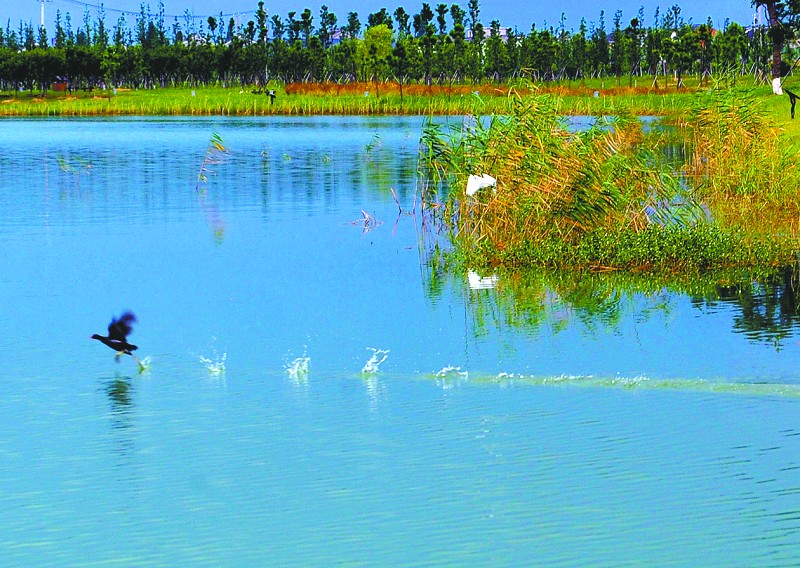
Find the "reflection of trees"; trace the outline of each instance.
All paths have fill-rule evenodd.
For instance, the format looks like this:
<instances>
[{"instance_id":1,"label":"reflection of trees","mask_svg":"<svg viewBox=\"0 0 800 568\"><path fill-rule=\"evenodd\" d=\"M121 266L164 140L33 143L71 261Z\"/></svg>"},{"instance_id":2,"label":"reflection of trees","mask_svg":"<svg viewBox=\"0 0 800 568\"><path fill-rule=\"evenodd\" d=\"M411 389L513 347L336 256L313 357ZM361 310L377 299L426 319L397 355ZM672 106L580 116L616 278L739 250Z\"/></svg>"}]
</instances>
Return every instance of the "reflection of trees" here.
<instances>
[{"instance_id":1,"label":"reflection of trees","mask_svg":"<svg viewBox=\"0 0 800 568\"><path fill-rule=\"evenodd\" d=\"M322 206L327 209L335 206L340 199L356 199L365 194L372 200L377 196L390 204L394 199L389 189L394 187L400 199L407 201L413 194L417 168L417 148L399 148L388 143L384 144L378 140L367 145L348 145L330 149L314 147L306 149L302 148L265 147L260 156L260 168L259 179L253 184L261 190L260 196L263 208L270 208L275 201L290 201L295 204L305 204L310 208ZM238 185L242 184L243 174L239 173Z\"/></svg>"},{"instance_id":2,"label":"reflection of trees","mask_svg":"<svg viewBox=\"0 0 800 568\"><path fill-rule=\"evenodd\" d=\"M537 332L546 328L555 333L565 330L574 322L580 323L589 333L601 329L616 330L627 314L634 315L637 321L645 321L655 313L668 314L673 300L663 279L647 279L636 275L538 270L532 270L501 274L495 290L471 290L462 274L463 270L450 270L440 267L431 267L425 274L430 278L425 287L429 297L436 300L444 289L444 281L449 278L456 289L460 289L468 304L477 335L484 335L490 326L518 328Z\"/></svg>"},{"instance_id":3,"label":"reflection of trees","mask_svg":"<svg viewBox=\"0 0 800 568\"><path fill-rule=\"evenodd\" d=\"M726 306L735 311L734 320L734 331L745 334L750 340L771 343L778 347L800 323L797 292L798 276L794 268L787 268L774 275L757 282L749 282L716 286L715 297L696 299L695 303L711 308Z\"/></svg>"},{"instance_id":4,"label":"reflection of trees","mask_svg":"<svg viewBox=\"0 0 800 568\"><path fill-rule=\"evenodd\" d=\"M436 302L449 284L466 299L474 325L474 333L479 336L487 333L490 328L512 327L535 332L546 328L555 334L578 322L589 333L600 329L617 331L627 316L637 322L646 321L656 314L669 315L680 296L688 296L695 307L708 310L722 307L733 312L733 332L745 334L749 339L779 346L800 324L797 293L798 277L792 269L786 269L768 276L755 276L751 274L649 275L622 273L598 273L543 270L539 269L502 273L494 290L471 290L464 276L465 269L449 259L449 255L440 253L432 256L424 273L426 279L425 286L428 297Z\"/></svg>"}]
</instances>

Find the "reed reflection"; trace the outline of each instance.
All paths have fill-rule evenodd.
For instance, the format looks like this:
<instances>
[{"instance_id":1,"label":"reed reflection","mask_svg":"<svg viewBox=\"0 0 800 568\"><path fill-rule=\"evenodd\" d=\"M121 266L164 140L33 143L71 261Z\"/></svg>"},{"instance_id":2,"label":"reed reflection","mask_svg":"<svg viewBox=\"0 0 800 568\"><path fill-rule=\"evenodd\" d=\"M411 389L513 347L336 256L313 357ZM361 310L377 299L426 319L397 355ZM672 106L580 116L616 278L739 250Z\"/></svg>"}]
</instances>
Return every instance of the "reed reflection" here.
<instances>
[{"instance_id":1,"label":"reed reflection","mask_svg":"<svg viewBox=\"0 0 800 568\"><path fill-rule=\"evenodd\" d=\"M668 318L682 297L688 297L695 308L706 312L724 308L733 312L732 332L744 334L751 342L763 343L779 349L800 329L800 313L797 290L800 280L796 268L788 267L772 274L714 273L695 275L650 275L623 273L596 273L581 271L532 270L481 274L470 270L470 277L463 275L463 269L439 254L431 256L423 272L427 297L436 302L449 286L460 292L469 307L476 337L484 335L494 328L520 328L532 331L548 329L555 334L564 330L574 321L590 332L601 330L618 331L628 316L638 323L647 321L657 314ZM487 293L486 286L476 286L474 282L492 282L492 293Z\"/></svg>"}]
</instances>

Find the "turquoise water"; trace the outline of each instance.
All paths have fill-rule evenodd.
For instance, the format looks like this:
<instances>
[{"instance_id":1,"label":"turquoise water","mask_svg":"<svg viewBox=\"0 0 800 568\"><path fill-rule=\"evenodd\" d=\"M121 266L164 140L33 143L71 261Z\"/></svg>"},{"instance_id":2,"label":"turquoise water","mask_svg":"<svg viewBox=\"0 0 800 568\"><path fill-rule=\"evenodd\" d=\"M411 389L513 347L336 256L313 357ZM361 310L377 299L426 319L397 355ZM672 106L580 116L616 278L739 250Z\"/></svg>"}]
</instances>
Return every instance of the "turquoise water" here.
<instances>
[{"instance_id":1,"label":"turquoise water","mask_svg":"<svg viewBox=\"0 0 800 568\"><path fill-rule=\"evenodd\" d=\"M4 316L0 334L0 549L5 566L125 565L150 566L316 565L341 564L788 566L800 564L800 389L796 308L787 288L721 288L715 300L667 292L613 294L593 310L563 291L542 291L539 310L524 310L513 276L481 274L486 289L470 288L467 274L434 279L420 246L415 174L420 118L335 118L292 119L14 120L0 122L5 148L0 157L0 294ZM140 318L131 339L149 364L145 373L90 338L126 308ZM198 187L198 177L212 133L220 134L229 152Z\"/></svg>"}]
</instances>

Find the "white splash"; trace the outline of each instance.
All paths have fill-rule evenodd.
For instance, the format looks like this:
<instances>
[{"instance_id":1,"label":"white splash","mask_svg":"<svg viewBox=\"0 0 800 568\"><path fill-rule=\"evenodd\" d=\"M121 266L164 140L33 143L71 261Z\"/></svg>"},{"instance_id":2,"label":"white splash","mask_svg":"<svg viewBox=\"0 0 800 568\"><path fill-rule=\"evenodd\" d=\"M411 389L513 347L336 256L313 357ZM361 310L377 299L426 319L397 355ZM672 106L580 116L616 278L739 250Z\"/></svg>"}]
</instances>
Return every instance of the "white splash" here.
<instances>
[{"instance_id":1,"label":"white splash","mask_svg":"<svg viewBox=\"0 0 800 568\"><path fill-rule=\"evenodd\" d=\"M199 358L200 362L204 365L209 374L214 376L218 376L225 373L225 364L227 353L223 353L221 357L214 350L214 360L201 356Z\"/></svg>"},{"instance_id":2,"label":"white splash","mask_svg":"<svg viewBox=\"0 0 800 568\"><path fill-rule=\"evenodd\" d=\"M468 379L468 371L461 371L461 367L451 366L445 366L435 374L436 384L440 386L444 391L450 389L458 385L463 381Z\"/></svg>"},{"instance_id":3,"label":"white splash","mask_svg":"<svg viewBox=\"0 0 800 568\"><path fill-rule=\"evenodd\" d=\"M295 358L292 362L285 364L285 370L289 377L295 381L300 382L307 380L309 369L310 357L303 356Z\"/></svg>"},{"instance_id":4,"label":"white splash","mask_svg":"<svg viewBox=\"0 0 800 568\"><path fill-rule=\"evenodd\" d=\"M362 374L373 374L379 372L379 367L388 357L389 350L370 348L366 348L374 353L364 366L361 371Z\"/></svg>"},{"instance_id":5,"label":"white splash","mask_svg":"<svg viewBox=\"0 0 800 568\"><path fill-rule=\"evenodd\" d=\"M150 356L148 356L140 360L136 360L139 366L139 372L142 373L148 372L152 366L152 360Z\"/></svg>"},{"instance_id":6,"label":"white splash","mask_svg":"<svg viewBox=\"0 0 800 568\"><path fill-rule=\"evenodd\" d=\"M446 366L436 373L436 378L440 379L449 378L468 379L468 371L461 371L461 367L450 366Z\"/></svg>"}]
</instances>

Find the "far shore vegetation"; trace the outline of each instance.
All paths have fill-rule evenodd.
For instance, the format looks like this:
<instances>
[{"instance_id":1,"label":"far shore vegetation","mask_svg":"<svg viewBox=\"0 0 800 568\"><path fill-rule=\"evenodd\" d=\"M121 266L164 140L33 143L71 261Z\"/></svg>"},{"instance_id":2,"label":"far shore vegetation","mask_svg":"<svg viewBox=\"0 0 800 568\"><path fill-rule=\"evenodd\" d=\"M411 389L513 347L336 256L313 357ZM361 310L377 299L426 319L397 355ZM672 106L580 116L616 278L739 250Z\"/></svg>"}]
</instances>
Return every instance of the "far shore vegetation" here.
<instances>
[{"instance_id":1,"label":"far shore vegetation","mask_svg":"<svg viewBox=\"0 0 800 568\"><path fill-rule=\"evenodd\" d=\"M393 81L358 83L267 83L264 88L211 86L138 89L124 88L86 91L37 93L0 92L0 116L194 115L259 116L280 115L450 115L506 113L513 97L547 93L556 94L561 102L560 110L566 114L592 115L609 113L621 108L634 113L658 116L676 116L690 107L697 88L685 88L680 91L639 87L616 86L612 81L595 80L538 84L522 80L502 84L436 85L404 85L402 97L399 84ZM686 83L696 85L697 79L689 78Z\"/></svg>"}]
</instances>

